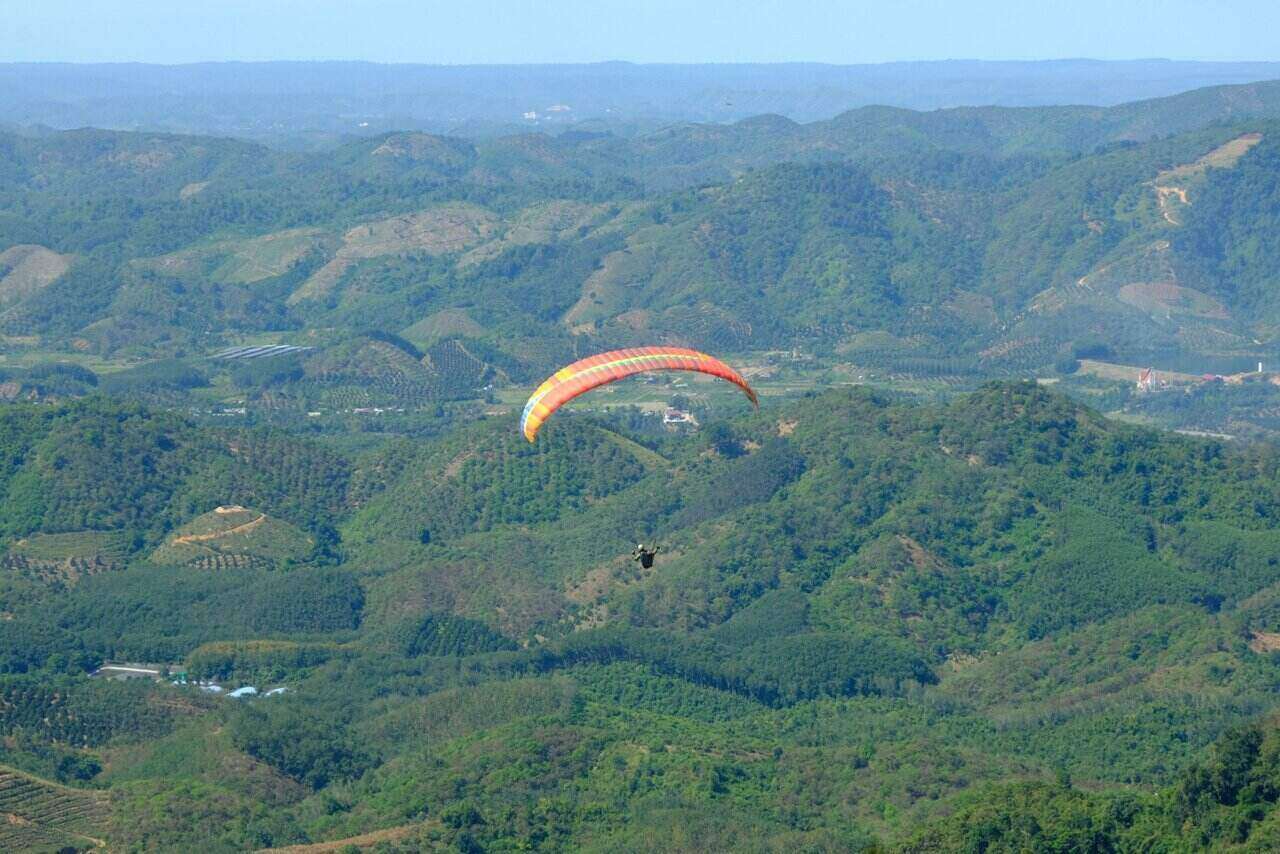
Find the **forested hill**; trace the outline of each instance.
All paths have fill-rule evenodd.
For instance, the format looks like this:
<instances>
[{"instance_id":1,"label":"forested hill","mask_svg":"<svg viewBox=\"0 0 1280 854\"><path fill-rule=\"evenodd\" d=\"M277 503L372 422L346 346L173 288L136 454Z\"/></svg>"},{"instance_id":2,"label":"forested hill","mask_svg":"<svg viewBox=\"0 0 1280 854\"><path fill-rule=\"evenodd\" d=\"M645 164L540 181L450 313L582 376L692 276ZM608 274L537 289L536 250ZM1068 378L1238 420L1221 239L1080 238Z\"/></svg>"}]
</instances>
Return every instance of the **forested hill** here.
<instances>
[{"instance_id":1,"label":"forested hill","mask_svg":"<svg viewBox=\"0 0 1280 854\"><path fill-rule=\"evenodd\" d=\"M276 431L201 427L178 415L92 397L66 406L9 406L0 415L4 619L0 620L0 760L37 777L14 777L6 844L83 832L122 848L236 850L361 837L404 851L435 847L613 850L848 850L879 844L940 851L979 834L1013 848L1085 832L1118 845L1136 836L1193 849L1267 837L1275 788L1271 727L1223 733L1274 708L1280 633L1280 454L1270 446L1239 448L1122 425L1032 383L996 383L945 404L922 406L864 390L829 391L685 437L651 440L579 414L560 413L530 446L507 416L483 420L436 439L387 439L348 452ZM147 679L124 684L86 676L103 660L132 662L261 693L236 699ZM647 571L627 557L636 540L661 543L657 564Z\"/></svg>"},{"instance_id":2,"label":"forested hill","mask_svg":"<svg viewBox=\"0 0 1280 854\"><path fill-rule=\"evenodd\" d=\"M1110 108L964 109L927 113L871 108L808 126L766 116L731 125L678 125L633 140L597 134L521 135L481 142L411 133L387 134L320 155L285 155L235 140L88 131L0 137L0 334L14 352L122 358L200 357L261 337L309 346L363 331L395 336L426 352L432 345L460 346L504 381L526 382L575 352L653 340L735 352L803 346L863 366L979 377L1026 375L1082 353L1106 351L1122 362L1269 360L1277 348L1276 268L1265 247L1274 227L1278 163L1277 84L1256 84Z\"/></svg>"}]
</instances>

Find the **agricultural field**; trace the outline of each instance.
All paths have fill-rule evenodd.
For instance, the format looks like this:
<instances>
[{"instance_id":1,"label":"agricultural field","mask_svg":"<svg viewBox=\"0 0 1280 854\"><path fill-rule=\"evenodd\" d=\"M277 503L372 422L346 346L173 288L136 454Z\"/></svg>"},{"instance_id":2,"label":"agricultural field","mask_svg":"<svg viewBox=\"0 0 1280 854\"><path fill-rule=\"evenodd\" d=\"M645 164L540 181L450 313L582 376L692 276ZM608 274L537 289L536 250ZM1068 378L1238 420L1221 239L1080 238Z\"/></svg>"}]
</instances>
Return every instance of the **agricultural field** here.
<instances>
[{"instance_id":1,"label":"agricultural field","mask_svg":"<svg viewBox=\"0 0 1280 854\"><path fill-rule=\"evenodd\" d=\"M1140 366L1116 364L1090 359L1081 359L1078 371L1082 374L1119 382L1136 383L1145 368ZM1152 369L1151 376L1153 384L1166 383L1172 385L1183 385L1198 384L1204 381L1201 376L1165 370Z\"/></svg>"},{"instance_id":2,"label":"agricultural field","mask_svg":"<svg viewBox=\"0 0 1280 854\"><path fill-rule=\"evenodd\" d=\"M130 546L127 535L120 531L81 531L55 534L37 534L15 541L10 547L10 551L34 560L59 561L78 559L87 560L98 560L108 563L116 563L122 560L128 552Z\"/></svg>"},{"instance_id":3,"label":"agricultural field","mask_svg":"<svg viewBox=\"0 0 1280 854\"><path fill-rule=\"evenodd\" d=\"M79 850L86 848L107 848L102 837L107 835L110 818L109 796L105 792L74 789L38 779L17 771L0 766L0 850L11 852L53 852L69 847Z\"/></svg>"},{"instance_id":4,"label":"agricultural field","mask_svg":"<svg viewBox=\"0 0 1280 854\"><path fill-rule=\"evenodd\" d=\"M271 567L305 558L316 544L306 533L287 523L262 513L235 505L219 507L191 521L174 532L150 557L151 562L162 565L184 566L205 570L217 570L234 568Z\"/></svg>"},{"instance_id":5,"label":"agricultural field","mask_svg":"<svg viewBox=\"0 0 1280 854\"><path fill-rule=\"evenodd\" d=\"M48 534L35 534L12 542L0 557L0 564L12 577L44 588L65 589L78 583L84 578L106 572L122 569L126 564L131 547L129 537L123 532L82 531L70 533Z\"/></svg>"}]
</instances>

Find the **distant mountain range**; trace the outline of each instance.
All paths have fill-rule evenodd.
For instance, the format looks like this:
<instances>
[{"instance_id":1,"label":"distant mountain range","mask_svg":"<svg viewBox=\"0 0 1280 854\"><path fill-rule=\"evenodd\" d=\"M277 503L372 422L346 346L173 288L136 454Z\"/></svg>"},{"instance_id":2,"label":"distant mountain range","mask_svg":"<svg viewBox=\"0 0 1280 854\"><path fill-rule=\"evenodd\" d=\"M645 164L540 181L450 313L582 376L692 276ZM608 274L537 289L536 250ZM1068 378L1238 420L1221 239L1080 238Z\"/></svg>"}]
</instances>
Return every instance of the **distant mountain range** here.
<instances>
[{"instance_id":1,"label":"distant mountain range","mask_svg":"<svg viewBox=\"0 0 1280 854\"><path fill-rule=\"evenodd\" d=\"M640 65L620 62L571 65L446 66L329 62L210 63L185 65L17 63L0 65L0 124L66 129L79 127L200 133L248 138L297 147L323 145L351 135L371 135L393 129L475 136L584 126L633 133L676 121L727 122L771 112L802 122L829 118L860 106L881 105L923 110L962 106L1112 105L1174 94L1196 88L1280 78L1280 62L1209 63L1152 59L1115 62L1072 59L1032 62L943 61L854 65L774 64Z\"/></svg>"},{"instance_id":2,"label":"distant mountain range","mask_svg":"<svg viewBox=\"0 0 1280 854\"><path fill-rule=\"evenodd\" d=\"M1280 81L1211 88L1113 107L972 107L926 112L870 106L806 125L768 114L729 124L684 122L630 137L604 133L527 133L477 140L408 131L384 133L318 153L282 153L251 142L197 136L93 130L0 134L0 331L6 346L153 357L216 352L250 335L285 334L294 345L323 346L326 331L389 334L422 351L406 363L397 346L309 355L302 375L359 387L372 370L400 400L408 390L474 390L489 369L516 383L534 379L580 350L658 341L732 352L804 345L866 365L926 375L1000 376L1034 370L1101 347L1130 362L1226 371L1274 359L1280 343L1275 193L1280 180Z\"/></svg>"}]
</instances>

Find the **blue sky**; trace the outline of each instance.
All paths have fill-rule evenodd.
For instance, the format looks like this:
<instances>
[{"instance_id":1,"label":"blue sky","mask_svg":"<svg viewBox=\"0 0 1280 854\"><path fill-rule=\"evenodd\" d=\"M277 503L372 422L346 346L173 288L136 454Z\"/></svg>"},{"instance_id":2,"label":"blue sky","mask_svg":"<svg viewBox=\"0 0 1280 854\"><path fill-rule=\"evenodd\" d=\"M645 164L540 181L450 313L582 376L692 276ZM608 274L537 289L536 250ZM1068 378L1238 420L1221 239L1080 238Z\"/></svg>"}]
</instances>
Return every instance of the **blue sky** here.
<instances>
[{"instance_id":1,"label":"blue sky","mask_svg":"<svg viewBox=\"0 0 1280 854\"><path fill-rule=\"evenodd\" d=\"M586 62L616 59L643 62L809 61L851 63L920 59L1168 58L1214 60L1280 60L1280 0L913 0L838 2L831 0L491 0L27 0L0 0L0 61L136 61L174 63L209 60L354 59L390 62L461 63Z\"/></svg>"}]
</instances>

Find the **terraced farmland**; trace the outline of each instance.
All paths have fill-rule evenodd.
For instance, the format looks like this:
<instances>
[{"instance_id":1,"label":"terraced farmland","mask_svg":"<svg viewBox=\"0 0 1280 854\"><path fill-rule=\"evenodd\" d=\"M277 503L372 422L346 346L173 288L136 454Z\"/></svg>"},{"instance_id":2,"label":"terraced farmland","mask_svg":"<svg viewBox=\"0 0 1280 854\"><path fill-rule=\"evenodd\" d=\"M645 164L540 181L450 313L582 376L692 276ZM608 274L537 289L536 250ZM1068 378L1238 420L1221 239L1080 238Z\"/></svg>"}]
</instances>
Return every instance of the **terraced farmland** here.
<instances>
[{"instance_id":1,"label":"terraced farmland","mask_svg":"<svg viewBox=\"0 0 1280 854\"><path fill-rule=\"evenodd\" d=\"M271 569L275 564L270 559L258 555L240 554L215 554L206 556L194 558L186 562L186 566L197 570L214 572L235 569Z\"/></svg>"},{"instance_id":2,"label":"terraced farmland","mask_svg":"<svg viewBox=\"0 0 1280 854\"><path fill-rule=\"evenodd\" d=\"M67 847L80 849L90 846L96 848L105 847L103 837L109 816L107 797L104 793L72 789L0 767L0 852L52 851Z\"/></svg>"},{"instance_id":3,"label":"terraced farmland","mask_svg":"<svg viewBox=\"0 0 1280 854\"><path fill-rule=\"evenodd\" d=\"M43 584L61 587L73 584L82 577L119 568L120 564L107 563L97 558L71 558L61 561L33 559L19 553L9 553L0 557L0 569L13 573L23 578Z\"/></svg>"},{"instance_id":4,"label":"terraced farmland","mask_svg":"<svg viewBox=\"0 0 1280 854\"><path fill-rule=\"evenodd\" d=\"M38 534L18 541L11 546L9 552L0 556L0 567L30 580L47 585L65 586L73 584L82 577L121 568L125 564L129 551L129 542L120 532L83 531L55 534Z\"/></svg>"},{"instance_id":5,"label":"terraced farmland","mask_svg":"<svg viewBox=\"0 0 1280 854\"><path fill-rule=\"evenodd\" d=\"M218 508L197 518L180 528L159 548L152 554L151 561L160 564L218 570L256 566L270 566L307 556L314 544L307 534L288 523L242 507L232 505Z\"/></svg>"},{"instance_id":6,"label":"terraced farmland","mask_svg":"<svg viewBox=\"0 0 1280 854\"><path fill-rule=\"evenodd\" d=\"M323 352L307 363L308 379L319 388L325 405L331 408L349 408L395 404L415 405L423 402L476 396L490 367L471 353L461 341L449 338L430 347L422 361L395 345L380 340L367 340Z\"/></svg>"},{"instance_id":7,"label":"terraced farmland","mask_svg":"<svg viewBox=\"0 0 1280 854\"><path fill-rule=\"evenodd\" d=\"M461 341L454 339L440 342L427 351L425 363L434 374L433 378L439 394L450 397L464 396L474 393L475 389L483 383L488 367L486 363L473 355Z\"/></svg>"},{"instance_id":8,"label":"terraced farmland","mask_svg":"<svg viewBox=\"0 0 1280 854\"><path fill-rule=\"evenodd\" d=\"M64 533L33 535L14 544L12 550L30 559L55 561L79 559L91 560L96 558L111 563L122 561L128 553L129 545L125 535L118 531L77 531Z\"/></svg>"}]
</instances>

